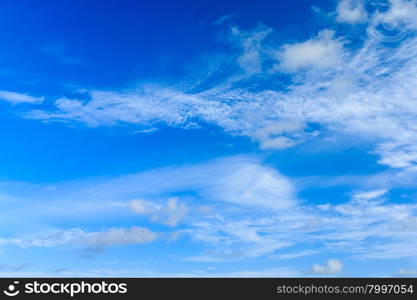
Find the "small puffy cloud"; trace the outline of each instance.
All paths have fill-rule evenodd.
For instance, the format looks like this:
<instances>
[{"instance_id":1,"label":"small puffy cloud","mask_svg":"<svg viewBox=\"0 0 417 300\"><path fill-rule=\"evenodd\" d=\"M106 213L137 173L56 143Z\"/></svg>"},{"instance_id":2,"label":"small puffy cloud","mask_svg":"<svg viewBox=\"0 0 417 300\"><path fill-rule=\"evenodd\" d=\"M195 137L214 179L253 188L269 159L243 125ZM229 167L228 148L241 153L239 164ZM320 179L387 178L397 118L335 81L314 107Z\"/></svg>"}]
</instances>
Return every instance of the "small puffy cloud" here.
<instances>
[{"instance_id":1,"label":"small puffy cloud","mask_svg":"<svg viewBox=\"0 0 417 300\"><path fill-rule=\"evenodd\" d=\"M259 141L261 149L282 149L291 147L297 144L301 139L296 139L296 135L293 135L290 137L284 135L288 134L296 134L301 131L304 127L303 123L299 121L278 121L257 130L252 134L252 138Z\"/></svg>"},{"instance_id":2,"label":"small puffy cloud","mask_svg":"<svg viewBox=\"0 0 417 300\"><path fill-rule=\"evenodd\" d=\"M188 211L188 207L184 204L179 202L179 198L169 198L166 205L161 208L157 214L154 214L151 218L151 220L170 226L176 226L186 215Z\"/></svg>"},{"instance_id":3,"label":"small puffy cloud","mask_svg":"<svg viewBox=\"0 0 417 300\"><path fill-rule=\"evenodd\" d=\"M0 93L0 100L3 100L8 102L12 104L28 103L33 104L37 104L41 103L44 99L43 97L34 97L27 94L20 93L8 91L1 90Z\"/></svg>"},{"instance_id":4,"label":"small puffy cloud","mask_svg":"<svg viewBox=\"0 0 417 300\"><path fill-rule=\"evenodd\" d=\"M140 199L133 200L128 203L128 206L133 212L144 215L150 215L150 219L155 222L161 223L170 226L177 226L180 221L186 216L188 212L188 208L185 204L181 203L178 198L168 198L166 205L160 205L153 202Z\"/></svg>"},{"instance_id":5,"label":"small puffy cloud","mask_svg":"<svg viewBox=\"0 0 417 300\"><path fill-rule=\"evenodd\" d=\"M365 22L367 19L368 15L362 0L341 0L337 6L337 21L343 23L352 23L350 24Z\"/></svg>"},{"instance_id":6,"label":"small puffy cloud","mask_svg":"<svg viewBox=\"0 0 417 300\"><path fill-rule=\"evenodd\" d=\"M92 247L98 247L98 248L110 246L118 246L136 244L142 244L151 242L155 240L158 235L150 230L146 228L140 227L132 227L130 228L113 228L107 231L103 232L95 233L86 239L85 242L88 245Z\"/></svg>"},{"instance_id":7,"label":"small puffy cloud","mask_svg":"<svg viewBox=\"0 0 417 300\"><path fill-rule=\"evenodd\" d=\"M303 69L314 68L322 69L323 68L329 68L338 64L341 63L343 54L343 42L339 39L334 39L334 31L328 30L324 30L319 33L317 37L304 42L284 45L281 52L277 55L280 61L279 68L280 69L287 72L295 72Z\"/></svg>"},{"instance_id":8,"label":"small puffy cloud","mask_svg":"<svg viewBox=\"0 0 417 300\"><path fill-rule=\"evenodd\" d=\"M327 261L326 265L322 265L316 264L312 265L311 270L312 274L317 275L334 275L339 273L342 272L343 266L342 262L336 259L331 259Z\"/></svg>"}]
</instances>

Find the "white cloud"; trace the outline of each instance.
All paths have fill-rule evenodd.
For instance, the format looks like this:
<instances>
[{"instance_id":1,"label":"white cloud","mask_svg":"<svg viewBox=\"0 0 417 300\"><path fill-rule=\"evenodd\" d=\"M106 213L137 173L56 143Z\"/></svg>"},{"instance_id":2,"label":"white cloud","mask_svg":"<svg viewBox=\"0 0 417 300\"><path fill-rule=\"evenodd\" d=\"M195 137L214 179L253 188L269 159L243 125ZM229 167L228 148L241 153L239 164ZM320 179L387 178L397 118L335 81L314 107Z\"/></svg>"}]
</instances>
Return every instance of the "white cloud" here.
<instances>
[{"instance_id":1,"label":"white cloud","mask_svg":"<svg viewBox=\"0 0 417 300\"><path fill-rule=\"evenodd\" d=\"M392 204L371 199L361 200L354 198L350 202L315 206L297 205L292 209L280 211L255 210L250 208L219 206L209 214L190 215L186 221L186 227L174 233L189 236L207 249L202 253L187 259L194 261L216 262L261 257L267 255L272 258L284 259L324 252L330 252L365 258L395 258L414 257L417 250L417 242L415 235L417 212L417 204ZM150 242L159 236L164 238L165 234L152 232L142 228L117 228L99 232L88 232L78 229L55 231L14 238L1 239L0 244L24 247L92 247L97 248L109 246ZM308 250L300 252L299 245ZM293 256L282 254L284 249L286 254L292 252ZM168 240L175 241L171 236L167 235ZM125 185L126 181L119 183Z\"/></svg>"},{"instance_id":2,"label":"white cloud","mask_svg":"<svg viewBox=\"0 0 417 300\"><path fill-rule=\"evenodd\" d=\"M385 189L381 189L379 190L374 190L365 192L361 192L354 194L353 198L359 200L368 200L378 198L382 196L387 193L387 190Z\"/></svg>"},{"instance_id":3,"label":"white cloud","mask_svg":"<svg viewBox=\"0 0 417 300\"><path fill-rule=\"evenodd\" d=\"M189 208L185 204L181 203L178 198L174 197L168 199L166 205L160 205L153 202L140 199L133 200L128 203L128 206L136 213L145 215L149 215L152 221L161 223L170 226L177 226L180 221L188 214Z\"/></svg>"},{"instance_id":4,"label":"white cloud","mask_svg":"<svg viewBox=\"0 0 417 300\"><path fill-rule=\"evenodd\" d=\"M316 68L320 69L333 67L341 63L342 63L343 53L343 42L339 39L335 39L334 36L335 32L330 30L322 30L316 38L299 43L283 45L281 53L277 54L280 62L279 67L282 71L293 72L309 68Z\"/></svg>"},{"instance_id":5,"label":"white cloud","mask_svg":"<svg viewBox=\"0 0 417 300\"><path fill-rule=\"evenodd\" d=\"M293 210L281 212L267 213L253 215L240 212L235 215L218 212L211 216L193 222L193 229L188 231L195 240L205 243L210 250L192 259L200 261L214 261L235 260L266 255L280 259L291 258L291 256L282 255L283 248L287 254L293 249L294 253L300 252L298 246L309 249L299 255L308 255L313 253L334 252L365 258L389 258L412 257L417 249L417 241L414 236L417 205L413 204L393 204L383 201L379 198L382 192L364 195L359 198L353 197L351 201L334 205L330 204L314 206L298 205Z\"/></svg>"},{"instance_id":6,"label":"white cloud","mask_svg":"<svg viewBox=\"0 0 417 300\"><path fill-rule=\"evenodd\" d=\"M82 230L75 228L77 229L59 230L53 230L46 232L27 235L17 238L4 238L0 239L0 244L4 245L11 244L16 245L23 248L34 247L59 247L71 245L74 246L79 245L80 241L88 236L88 234Z\"/></svg>"},{"instance_id":7,"label":"white cloud","mask_svg":"<svg viewBox=\"0 0 417 300\"><path fill-rule=\"evenodd\" d=\"M323 252L370 259L414 257L417 250L417 241L415 234L417 215L417 205L411 201L400 203L390 202L385 189L365 189L352 195L352 199L348 201L315 205L296 200L296 191L290 179L282 176L275 170L247 157L231 157L192 166L164 168L105 180L55 184L52 190L44 186L34 186L4 183L0 185L3 193L12 195L11 200L2 204L1 226L14 229L15 219L19 219L19 228L27 228L29 233L35 223L56 224L57 220L76 220L81 224L85 221L90 222L96 218L105 219L109 222L119 222L121 218L132 216L127 207L137 213L170 226L183 225L174 232L152 232L145 229L119 228L95 232L78 229L57 230L22 236L0 239L0 244L4 246L11 245L22 247L87 247L94 248L150 241L156 236L161 240L173 242L185 236L204 249L201 253L196 253L187 260L208 262L231 261L268 256L272 258L283 259ZM153 199L170 199L170 195L191 191L195 196L187 198L187 206L174 198L164 203ZM11 213L9 203L19 201L19 208ZM210 206L210 210L204 209L200 211L201 205ZM135 195L139 196L136 200L128 202ZM403 181L403 177L398 177L397 181ZM361 177L360 182L368 180ZM344 181L337 184L345 185Z\"/></svg>"},{"instance_id":8,"label":"white cloud","mask_svg":"<svg viewBox=\"0 0 417 300\"><path fill-rule=\"evenodd\" d=\"M262 43L264 40L272 31L270 28L260 27L252 31L242 31L237 27L233 27L231 33L232 31L232 38L237 40L237 43L241 48L242 53L238 57L236 61L241 68L245 71L247 75L252 75L258 73L262 71L262 55L264 55L264 48L262 47Z\"/></svg>"},{"instance_id":9,"label":"white cloud","mask_svg":"<svg viewBox=\"0 0 417 300\"><path fill-rule=\"evenodd\" d=\"M337 6L337 22L352 23L350 24L365 22L367 19L368 14L364 6L363 0L341 0Z\"/></svg>"},{"instance_id":10,"label":"white cloud","mask_svg":"<svg viewBox=\"0 0 417 300\"><path fill-rule=\"evenodd\" d=\"M157 239L157 234L146 228L140 227L132 227L130 228L112 228L104 232L94 233L85 240L86 244L93 247L99 247L116 246L129 245L149 243Z\"/></svg>"},{"instance_id":11,"label":"white cloud","mask_svg":"<svg viewBox=\"0 0 417 300\"><path fill-rule=\"evenodd\" d=\"M335 259L331 259L327 261L326 265L322 265L316 264L312 265L311 270L312 274L317 275L334 275L342 272L343 268L343 265L341 261Z\"/></svg>"},{"instance_id":12,"label":"white cloud","mask_svg":"<svg viewBox=\"0 0 417 300\"><path fill-rule=\"evenodd\" d=\"M129 208L130 208L136 213L145 215L154 213L160 209L160 207L155 204L155 203L141 199L137 199L130 201L128 204Z\"/></svg>"},{"instance_id":13,"label":"white cloud","mask_svg":"<svg viewBox=\"0 0 417 300\"><path fill-rule=\"evenodd\" d=\"M250 75L256 75L261 69L265 80L260 84L245 77L234 76L230 82L194 92L178 86L167 87L144 85L131 90L115 91L89 91L90 100L62 99L56 101L56 110L32 111L31 117L46 120L80 121L93 126L127 123L156 126L160 123L183 128L194 127L202 123L216 124L231 134L247 136L258 142L263 149L275 149L298 144L311 138L351 136L374 145L374 153L379 155L381 164L406 170L395 173L395 181L402 181L401 172L411 172L417 166L417 110L415 104L417 100L417 54L414 27L407 11L415 11L415 1L391 1L392 6L384 16L400 18L409 32L406 38L387 45L387 41L365 36L362 44L349 47L346 39L338 39L329 31L324 31L318 37L299 43L282 45L263 42L273 33L270 29L262 34L256 30L251 34L237 30L235 36L241 51L236 55L238 64ZM417 250L414 226L417 208L413 203L394 204L384 198L386 187L379 183L376 187L367 187L353 196L351 201L317 206L301 205L296 199L294 188L290 180L275 170L250 159L228 159L194 166L152 171L118 178L98 185L93 196L122 198L135 193L140 197L150 195L192 190L215 207L212 213L196 218L187 218L188 233L196 241L207 245L208 251L197 257L212 260L270 255L281 249L285 249L311 241L312 250L331 250L367 258L389 258L414 257ZM276 68L265 69L264 55L274 62L277 49L283 49L281 68L287 72L298 71L287 75L291 77L291 83L283 87L275 79L279 74ZM382 12L369 16L370 27L380 20ZM145 203L136 203L136 211L149 213ZM320 135L312 134L312 128L318 128ZM137 182L147 182L139 187Z\"/></svg>"},{"instance_id":14,"label":"white cloud","mask_svg":"<svg viewBox=\"0 0 417 300\"><path fill-rule=\"evenodd\" d=\"M12 104L28 103L33 104L37 104L41 103L44 99L43 97L34 97L27 94L24 94L10 91L6 91L2 90L1 92L0 90L0 100L3 100L8 102Z\"/></svg>"},{"instance_id":15,"label":"white cloud","mask_svg":"<svg viewBox=\"0 0 417 300\"><path fill-rule=\"evenodd\" d=\"M130 133L134 134L144 134L153 133L159 130L157 129L159 128L153 127L152 128L148 128L139 130L136 130Z\"/></svg>"},{"instance_id":16,"label":"white cloud","mask_svg":"<svg viewBox=\"0 0 417 300\"><path fill-rule=\"evenodd\" d=\"M32 201L25 203L14 216L20 215L23 220L29 219L33 221L34 213L40 220L76 218L80 220L98 217L110 220L130 215L124 212L128 206L133 212L149 217L153 221L176 227L180 221L186 226L178 231L183 235L189 234L204 244L211 244L211 241L224 240L233 247L242 247L237 258L248 257L259 257L290 245L291 241L277 239L273 236L264 237L255 227L251 228L254 220L245 220L241 223L232 221L234 213L245 215L254 213L267 214L279 212L286 214L296 207L296 192L290 180L272 168L263 165L256 159L240 156L229 157L191 166L158 169L97 182L78 182L67 186L59 184L52 190L41 187L31 187L33 192ZM48 235L34 236L31 243L26 236L21 243L31 246L50 243L54 240L51 246L69 245L73 241L86 241L105 244L104 239L123 233L128 229L94 234L81 231L54 232L55 240ZM197 196L188 200L189 206L172 197L166 197L164 195L192 190ZM19 195L19 191L27 190L17 186L12 190ZM219 250L219 256L228 257L227 251ZM168 198L167 202L143 200ZM129 201L132 195L140 195L144 197ZM224 238L217 237L219 231L223 232ZM62 238L69 235L68 239ZM25 197L29 196L26 192Z\"/></svg>"},{"instance_id":17,"label":"white cloud","mask_svg":"<svg viewBox=\"0 0 417 300\"><path fill-rule=\"evenodd\" d=\"M314 255L320 253L316 250L303 250L301 251L289 253L284 253L271 255L267 258L272 259L286 260L293 259L301 257Z\"/></svg>"},{"instance_id":18,"label":"white cloud","mask_svg":"<svg viewBox=\"0 0 417 300\"><path fill-rule=\"evenodd\" d=\"M306 126L299 121L278 121L257 130L252 134L252 138L258 141L262 149L282 149L292 147L298 143L302 142L303 134L296 134L299 132ZM284 136L285 134L289 134L290 137Z\"/></svg>"},{"instance_id":19,"label":"white cloud","mask_svg":"<svg viewBox=\"0 0 417 300\"><path fill-rule=\"evenodd\" d=\"M373 16L368 31L370 35L379 40L386 43L395 43L406 39L410 33L414 37L413 31L417 30L417 22L415 16L417 13L417 1L413 0L389 0L388 2L387 9L383 9L382 11L377 11Z\"/></svg>"},{"instance_id":20,"label":"white cloud","mask_svg":"<svg viewBox=\"0 0 417 300\"><path fill-rule=\"evenodd\" d=\"M200 111L210 110L210 106L203 107L205 103L197 97L171 88L163 88L155 86L145 86L141 89L131 90L123 92L95 91L90 92L91 100L87 102L74 99L59 98L55 103L59 111L55 113L37 110L33 111L29 116L38 119L60 119L75 120L86 123L92 126L108 125L120 123L134 123L147 125L153 123L164 122L171 126L187 127L194 126L190 119Z\"/></svg>"},{"instance_id":21,"label":"white cloud","mask_svg":"<svg viewBox=\"0 0 417 300\"><path fill-rule=\"evenodd\" d=\"M213 177L206 181L206 186L202 192L206 197L230 203L261 209L285 210L293 207L296 201L295 190L290 180L275 170L266 166L263 166L255 162L247 161L231 161L227 168L218 169L217 176Z\"/></svg>"},{"instance_id":22,"label":"white cloud","mask_svg":"<svg viewBox=\"0 0 417 300\"><path fill-rule=\"evenodd\" d=\"M12 244L23 248L34 247L90 247L99 248L111 246L117 246L139 244L149 243L155 240L158 236L158 234L146 228L140 227L133 227L129 228L112 228L106 231L98 232L87 232L79 228L64 230L52 230L47 232L43 232L31 235L27 235L17 238L0 239L0 244L5 245Z\"/></svg>"},{"instance_id":23,"label":"white cloud","mask_svg":"<svg viewBox=\"0 0 417 300\"><path fill-rule=\"evenodd\" d=\"M184 204L179 202L179 198L172 198L168 199L167 204L161 208L158 214L151 215L151 219L155 221L160 222L169 226L177 226L177 225L186 215L188 211L188 207Z\"/></svg>"},{"instance_id":24,"label":"white cloud","mask_svg":"<svg viewBox=\"0 0 417 300\"><path fill-rule=\"evenodd\" d=\"M40 185L31 185L23 183L6 183L1 186L0 194L1 198L7 200L4 204L12 201L26 204L14 212L24 220L39 218L75 219L132 216L127 207L139 214L143 214L147 216L158 215L158 222L172 223L185 217L185 212L196 215L203 215L212 214L216 206L244 207L254 210L286 210L292 208L297 201L296 191L290 179L272 168L262 164L260 160L253 157L241 156L232 156L218 159L199 164L161 168L117 177L110 179L80 180L75 183L64 183L57 185L53 189ZM173 196L185 191L193 191L198 199L205 199L202 203L193 198L184 198L184 203ZM7 214L3 214L0 220L8 219ZM30 196L30 203L23 200ZM171 199L164 203L161 199Z\"/></svg>"},{"instance_id":25,"label":"white cloud","mask_svg":"<svg viewBox=\"0 0 417 300\"><path fill-rule=\"evenodd\" d=\"M382 17L385 22L394 22L394 26L399 24L395 24L395 22L405 22L409 26L413 28L417 28L417 22L415 17L417 13L417 6L416 8L417 1L413 0L389 0L389 9L385 12L378 15L378 17Z\"/></svg>"}]
</instances>

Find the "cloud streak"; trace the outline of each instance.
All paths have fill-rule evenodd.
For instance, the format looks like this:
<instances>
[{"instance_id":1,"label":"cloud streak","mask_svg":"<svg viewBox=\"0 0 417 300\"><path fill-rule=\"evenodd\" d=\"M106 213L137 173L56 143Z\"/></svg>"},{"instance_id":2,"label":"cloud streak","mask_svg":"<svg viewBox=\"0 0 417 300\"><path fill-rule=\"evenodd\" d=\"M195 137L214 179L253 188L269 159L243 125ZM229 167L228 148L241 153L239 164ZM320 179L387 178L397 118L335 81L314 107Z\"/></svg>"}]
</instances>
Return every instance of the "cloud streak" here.
<instances>
[{"instance_id":1,"label":"cloud streak","mask_svg":"<svg viewBox=\"0 0 417 300\"><path fill-rule=\"evenodd\" d=\"M45 99L42 97L34 97L27 94L20 93L16 92L0 90L0 100L6 101L12 104L19 104L23 103L34 104L40 104Z\"/></svg>"},{"instance_id":2,"label":"cloud streak","mask_svg":"<svg viewBox=\"0 0 417 300\"><path fill-rule=\"evenodd\" d=\"M68 248L75 247L84 247L98 249L114 246L123 246L149 243L155 241L159 235L146 228L140 227L132 227L130 228L111 228L105 231L99 232L87 232L81 229L77 228L65 230L53 230L42 233L37 233L16 238L0 239L0 244L5 245L15 245L23 248L36 247L46 248L57 247L64 247Z\"/></svg>"}]
</instances>

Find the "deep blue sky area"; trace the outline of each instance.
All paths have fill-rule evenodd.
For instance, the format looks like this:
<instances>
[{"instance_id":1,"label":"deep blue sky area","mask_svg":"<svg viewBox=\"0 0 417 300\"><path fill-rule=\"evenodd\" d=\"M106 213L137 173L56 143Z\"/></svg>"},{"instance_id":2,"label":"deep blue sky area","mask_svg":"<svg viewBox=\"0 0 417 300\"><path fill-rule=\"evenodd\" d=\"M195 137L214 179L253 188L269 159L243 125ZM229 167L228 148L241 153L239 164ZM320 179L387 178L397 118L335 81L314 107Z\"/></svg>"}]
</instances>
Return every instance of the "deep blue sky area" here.
<instances>
[{"instance_id":1,"label":"deep blue sky area","mask_svg":"<svg viewBox=\"0 0 417 300\"><path fill-rule=\"evenodd\" d=\"M43 81L45 85L55 85L63 82L103 88L114 86L122 86L131 80L152 79L156 76L168 80L184 72L184 67L203 53L209 53L216 49L221 49L224 44L212 42L221 36L218 26L209 26L224 15L234 15L231 24L239 24L240 28L248 29L263 24L277 28L280 35L295 40L305 38L311 32L306 25L309 21L318 22L311 12L311 1L301 1L296 6L286 1L275 1L271 8L271 1L259 1L255 8L250 1L180 1L176 2L162 1L124 1L120 3L115 1L30 1L26 2L6 1L2 4L1 21L2 34L1 42L10 46L1 48L2 68L33 76ZM59 66L60 61L52 59L46 53L49 45L49 51L62 52L77 58L81 63Z\"/></svg>"}]
</instances>

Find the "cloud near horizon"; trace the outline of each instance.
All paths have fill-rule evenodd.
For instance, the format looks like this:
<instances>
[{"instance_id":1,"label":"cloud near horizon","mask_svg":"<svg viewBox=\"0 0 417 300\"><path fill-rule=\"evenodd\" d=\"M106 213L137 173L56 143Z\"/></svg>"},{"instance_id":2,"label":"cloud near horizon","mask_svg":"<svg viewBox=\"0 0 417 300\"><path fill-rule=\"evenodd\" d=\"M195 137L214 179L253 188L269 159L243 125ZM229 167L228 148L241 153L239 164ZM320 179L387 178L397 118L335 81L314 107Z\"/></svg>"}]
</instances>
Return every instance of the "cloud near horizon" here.
<instances>
[{"instance_id":1,"label":"cloud near horizon","mask_svg":"<svg viewBox=\"0 0 417 300\"><path fill-rule=\"evenodd\" d=\"M297 193L302 192L291 178L283 177L253 158L230 157L190 166L163 168L122 176L107 180L90 181L56 185L52 191L41 186L32 189L32 195L25 193L24 199L32 201L23 202L16 216L23 221L35 212L38 217L48 229L19 236L3 237L0 242L3 246L34 247L51 247L104 249L113 246L144 244L161 241L174 242L186 238L203 247L202 252L183 258L187 261L200 262L213 262L234 261L264 257L270 257L275 260L283 260L322 253L341 253L348 257L389 259L413 257L417 248L417 241L414 236L417 221L417 205L411 202L403 203L391 202L385 189L372 190L359 186L347 201L338 203L310 204L300 200ZM111 225L117 219L130 219L134 225L130 227L107 226L101 230L89 230L78 228L56 229L53 225L58 220L93 220L98 217L108 219ZM11 201L21 201L21 185L11 185L8 192L4 189L9 185L3 183L3 194L10 195ZM159 227L158 232L148 229L147 219L167 227ZM194 196L166 197L191 191ZM236 171L242 179L234 179Z\"/></svg>"}]
</instances>

